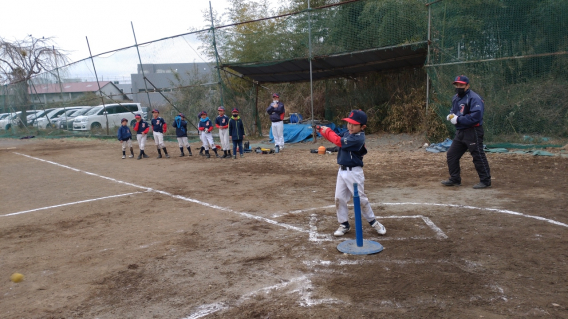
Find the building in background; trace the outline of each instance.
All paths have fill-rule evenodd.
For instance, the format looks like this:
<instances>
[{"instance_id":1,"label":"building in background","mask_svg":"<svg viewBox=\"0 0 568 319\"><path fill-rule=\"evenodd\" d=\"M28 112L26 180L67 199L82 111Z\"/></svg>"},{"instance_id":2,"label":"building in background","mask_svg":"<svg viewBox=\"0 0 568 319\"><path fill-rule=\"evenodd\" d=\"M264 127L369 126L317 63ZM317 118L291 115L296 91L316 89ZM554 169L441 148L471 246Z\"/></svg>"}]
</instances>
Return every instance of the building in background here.
<instances>
[{"instance_id":1,"label":"building in background","mask_svg":"<svg viewBox=\"0 0 568 319\"><path fill-rule=\"evenodd\" d=\"M83 96L88 93L93 93L100 96L99 87L97 82L68 82L64 83L37 84L29 87L30 101L40 101L45 104L55 102L60 102L62 101L68 103ZM129 101L128 97L116 85L109 81L101 81L100 86L104 96L108 96L117 101Z\"/></svg>"},{"instance_id":2,"label":"building in background","mask_svg":"<svg viewBox=\"0 0 568 319\"><path fill-rule=\"evenodd\" d=\"M176 88L181 86L205 84L213 82L217 82L213 63L170 63L166 64L142 64L144 70L144 74L150 82L156 86L168 99L172 100ZM148 105L148 96L149 96L153 107L169 104L157 90L156 92L153 86L148 83L144 83L141 65L137 64L137 74L131 74L132 100L143 105ZM147 86L149 94L145 94Z\"/></svg>"}]
</instances>

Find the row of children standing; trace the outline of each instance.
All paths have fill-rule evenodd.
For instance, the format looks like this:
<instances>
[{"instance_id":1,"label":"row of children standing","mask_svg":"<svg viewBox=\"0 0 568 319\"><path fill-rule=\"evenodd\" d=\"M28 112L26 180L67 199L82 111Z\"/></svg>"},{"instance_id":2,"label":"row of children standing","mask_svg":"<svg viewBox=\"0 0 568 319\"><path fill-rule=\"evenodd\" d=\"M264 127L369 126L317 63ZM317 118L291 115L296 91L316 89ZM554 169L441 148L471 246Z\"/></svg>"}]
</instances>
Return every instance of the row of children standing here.
<instances>
[{"instance_id":1,"label":"row of children standing","mask_svg":"<svg viewBox=\"0 0 568 319\"><path fill-rule=\"evenodd\" d=\"M207 158L210 158L209 148L211 148L215 153L216 157L227 158L231 158L236 159L237 151L237 147L238 147L241 158L244 157L243 140L245 136L244 126L242 120L239 115L239 111L237 108L233 108L231 112L232 117L230 118L225 115L225 108L221 105L218 109L218 115L215 120L215 125L219 130L219 135L221 143L221 147L224 153L223 156L219 156L215 145L214 144L211 132L213 129L213 123L209 118L206 111L199 112L199 124L198 128L203 145L200 154L204 151ZM232 142L233 146L233 156L231 153L229 138Z\"/></svg>"},{"instance_id":2,"label":"row of children standing","mask_svg":"<svg viewBox=\"0 0 568 319\"><path fill-rule=\"evenodd\" d=\"M223 158L231 158L231 153L229 142L229 137L233 143L233 159L236 159L237 147L238 146L240 157L244 157L243 140L245 136L244 126L237 107L231 110L232 117L230 118L225 115L225 110L222 106L218 108L219 115L215 120L215 124L219 131L222 149L224 152ZM220 157L212 137L213 123L208 117L206 111L199 112L199 123L198 128L203 146L201 147L200 154L210 158L209 148L215 152L216 157ZM170 158L164 143L163 135L167 132L167 125L164 119L159 116L159 111L155 108L152 112L153 117L151 121L155 143L158 153L158 158L162 158L162 149L167 158ZM175 118L172 126L176 129L176 135L181 154L180 157L185 156L184 151L184 146L188 151L188 156L192 156L191 148L188 142L187 129L187 122L183 113L179 113ZM148 158L149 156L145 154L145 146L147 137L150 127L142 118L140 114L135 114L135 118L136 122L134 128L140 149L140 153L137 159ZM132 134L129 127L127 119L121 119L121 126L118 131L118 139L122 145L123 159L125 158L126 147L130 148L130 158L134 157L131 139L132 139Z\"/></svg>"}]
</instances>

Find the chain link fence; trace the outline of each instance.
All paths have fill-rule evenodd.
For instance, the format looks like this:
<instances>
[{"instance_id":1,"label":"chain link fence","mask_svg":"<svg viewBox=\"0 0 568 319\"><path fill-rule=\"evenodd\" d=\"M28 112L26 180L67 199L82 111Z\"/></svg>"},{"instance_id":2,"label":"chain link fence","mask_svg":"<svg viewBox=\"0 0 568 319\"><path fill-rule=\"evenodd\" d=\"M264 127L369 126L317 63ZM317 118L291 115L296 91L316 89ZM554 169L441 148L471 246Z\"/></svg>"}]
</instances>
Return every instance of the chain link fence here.
<instances>
[{"instance_id":1,"label":"chain link fence","mask_svg":"<svg viewBox=\"0 0 568 319\"><path fill-rule=\"evenodd\" d=\"M353 108L364 109L369 115L369 132L383 131L397 133L424 133L432 140L440 140L452 134L453 127L445 121L453 93L452 79L462 73L471 79L471 87L483 97L486 103L485 126L487 141L519 141L526 136L556 138L568 138L568 106L562 92L568 83L568 33L568 3L564 1L542 0L493 1L483 2L404 0L357 0L340 3L336 1L320 1L318 7L245 22L232 21L223 25L211 14L216 26L137 45L134 38L124 40L129 46L83 59L41 74L23 83L3 84L0 88L0 136L38 135L43 136L113 136L123 116L130 119L140 111L150 118L152 109L158 109L169 124L180 111L190 122L190 131L195 131L199 112L205 110L212 119L217 115L217 107L223 105L226 109L239 108L249 135L267 134L270 124L265 111L273 92L279 92L288 112L298 112L308 119L312 114L309 83L259 83L221 66L228 64L245 64L268 65L285 61L305 60L372 49L423 43L427 48L424 64L376 73L345 74L338 71L334 77L313 82L313 116L317 119L337 122Z\"/></svg>"}]
</instances>

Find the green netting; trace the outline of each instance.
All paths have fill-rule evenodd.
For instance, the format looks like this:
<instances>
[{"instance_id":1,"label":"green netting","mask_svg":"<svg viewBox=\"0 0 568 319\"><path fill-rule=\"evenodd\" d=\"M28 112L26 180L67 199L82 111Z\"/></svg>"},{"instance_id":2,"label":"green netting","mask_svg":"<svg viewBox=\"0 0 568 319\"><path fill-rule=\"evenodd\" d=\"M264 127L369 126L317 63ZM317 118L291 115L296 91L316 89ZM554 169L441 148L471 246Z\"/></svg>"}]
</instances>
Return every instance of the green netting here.
<instances>
[{"instance_id":1,"label":"green netting","mask_svg":"<svg viewBox=\"0 0 568 319\"><path fill-rule=\"evenodd\" d=\"M41 74L28 81L0 86L0 109L3 113L83 105L88 106L132 101L150 109L157 108L169 124L178 112L182 112L196 125L198 112L206 110L213 119L220 104L228 109L239 108L249 133L267 132L270 126L265 110L273 92L280 92L289 113L297 112L309 119L312 115L309 83L288 83L265 85L216 69L217 63L251 63L270 65L278 61L319 57L426 41L430 33L429 55L424 67L411 67L379 73L343 74L313 83L314 118L339 122L351 108L361 108L369 114L369 130L402 133L424 132L433 140L442 140L451 134L453 127L445 120L454 91L451 82L456 75L465 74L471 79L472 88L484 98L486 103L485 128L487 141L525 142L524 136L552 139L568 137L568 106L563 93L568 83L568 2L553 0L434 1L429 5L427 0L364 0L341 3L336 0L313 0L309 10L305 1L285 0L278 12L268 12L261 1L231 1L233 7L226 16L229 20L222 21L219 14L214 13L215 33L206 19L203 30L159 40L134 46L134 38L124 40L124 48L101 54ZM65 91L66 83L96 81L95 68L100 82L111 81L117 85L130 84L133 91L84 94L79 97ZM1 127L2 134L68 136L87 133L54 129L41 130L36 127L10 122L11 128ZM35 93L44 85L53 85L60 90L49 96ZM102 128L100 135L112 135L117 128ZM430 80L428 104L426 100L427 74ZM274 13L280 17L266 18Z\"/></svg>"},{"instance_id":2,"label":"green netting","mask_svg":"<svg viewBox=\"0 0 568 319\"><path fill-rule=\"evenodd\" d=\"M568 65L568 1L525 0L521 1L470 1L464 2L444 1L432 5L432 43L430 61L426 67L432 81L433 99L431 105L442 117L448 113L453 90L451 83L454 77L461 74L469 76L472 89L480 94L485 100L485 131L488 139L520 140L526 135L554 137L568 137L568 106L563 93L568 83L568 74L565 70Z\"/></svg>"}]
</instances>

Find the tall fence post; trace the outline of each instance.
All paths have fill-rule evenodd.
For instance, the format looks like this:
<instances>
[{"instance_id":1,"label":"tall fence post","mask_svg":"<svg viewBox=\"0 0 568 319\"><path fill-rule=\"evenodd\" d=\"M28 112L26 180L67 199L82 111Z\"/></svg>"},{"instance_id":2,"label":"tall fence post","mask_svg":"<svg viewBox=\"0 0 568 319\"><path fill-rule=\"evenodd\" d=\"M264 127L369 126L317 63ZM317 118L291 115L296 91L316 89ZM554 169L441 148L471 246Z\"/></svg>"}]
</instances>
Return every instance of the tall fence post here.
<instances>
[{"instance_id":1,"label":"tall fence post","mask_svg":"<svg viewBox=\"0 0 568 319\"><path fill-rule=\"evenodd\" d=\"M147 86L145 73L144 70L140 54L134 29L132 21L131 20L131 25L134 37L135 43L136 48L140 64L140 66L143 77L144 84L148 100L150 110L147 112L150 112L152 108L151 102Z\"/></svg>"},{"instance_id":2,"label":"tall fence post","mask_svg":"<svg viewBox=\"0 0 568 319\"><path fill-rule=\"evenodd\" d=\"M215 53L217 68L217 72L219 83L220 93L220 97L221 105L225 106L224 105L222 80L220 74L220 68L219 57L217 49L216 44L215 30L213 17L212 12L212 8L210 0L209 2L210 9L211 25L211 30L213 37L213 45Z\"/></svg>"},{"instance_id":3,"label":"tall fence post","mask_svg":"<svg viewBox=\"0 0 568 319\"><path fill-rule=\"evenodd\" d=\"M107 136L110 135L109 130L108 116L107 111L99 81L96 69L92 55L90 45L88 39L88 37L86 37L87 42L90 55L97 83L99 90L99 94L100 94L103 107L106 120L106 126Z\"/></svg>"}]
</instances>

